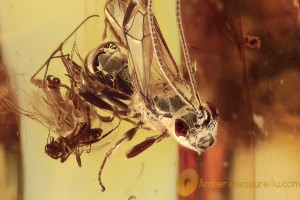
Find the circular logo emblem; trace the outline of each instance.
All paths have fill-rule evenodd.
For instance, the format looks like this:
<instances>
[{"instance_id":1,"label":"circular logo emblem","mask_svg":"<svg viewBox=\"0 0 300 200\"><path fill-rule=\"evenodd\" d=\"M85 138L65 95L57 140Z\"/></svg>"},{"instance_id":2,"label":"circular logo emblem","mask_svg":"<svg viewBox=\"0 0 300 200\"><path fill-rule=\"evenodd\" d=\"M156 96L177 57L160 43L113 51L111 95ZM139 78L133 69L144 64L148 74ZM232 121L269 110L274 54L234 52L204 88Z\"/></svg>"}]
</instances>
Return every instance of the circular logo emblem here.
<instances>
[{"instance_id":1,"label":"circular logo emblem","mask_svg":"<svg viewBox=\"0 0 300 200\"><path fill-rule=\"evenodd\" d=\"M192 194L196 189L198 185L199 181L198 175L196 171L193 169L187 169L182 172L181 171L179 178L178 176L177 185L177 192L182 196L188 196Z\"/></svg>"}]
</instances>

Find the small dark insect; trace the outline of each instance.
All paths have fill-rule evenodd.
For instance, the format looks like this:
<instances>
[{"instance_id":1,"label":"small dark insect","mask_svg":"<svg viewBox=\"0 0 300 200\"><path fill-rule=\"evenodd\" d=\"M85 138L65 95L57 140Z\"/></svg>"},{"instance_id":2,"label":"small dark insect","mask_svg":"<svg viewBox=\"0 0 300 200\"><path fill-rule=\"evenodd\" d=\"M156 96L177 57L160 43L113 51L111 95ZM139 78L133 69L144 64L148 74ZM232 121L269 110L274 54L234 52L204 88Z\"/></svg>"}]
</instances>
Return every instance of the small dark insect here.
<instances>
[{"instance_id":1,"label":"small dark insect","mask_svg":"<svg viewBox=\"0 0 300 200\"><path fill-rule=\"evenodd\" d=\"M66 67L70 81L69 85L61 82L60 78L52 75L48 75L48 69L53 58L54 59L61 59L62 63L68 66L69 58L70 55L63 55L62 48L64 44L70 36L68 36L51 55L47 60L30 79L31 83L35 86L37 90L33 90L30 94L25 94L26 109L20 108L7 99L0 96L0 105L9 110L18 114L21 114L37 121L60 136L56 139L51 136L45 147L45 153L53 159L60 159L61 162L65 162L72 153L75 153L78 165L81 166L80 154L84 151L88 153L92 150L92 145L100 141L114 131L119 125L102 135L103 130L100 128L91 128L94 121L99 120L102 122L111 122L114 118L107 117L103 117L96 113L95 109L79 95L77 90L78 84L74 78L79 75L76 66L70 72L69 67ZM45 68L46 68L43 80L34 78ZM89 17L74 30L71 35L75 33L75 32ZM59 52L59 56L55 54ZM83 150L87 148L90 150Z\"/></svg>"},{"instance_id":2,"label":"small dark insect","mask_svg":"<svg viewBox=\"0 0 300 200\"><path fill-rule=\"evenodd\" d=\"M31 82L45 93L45 99L51 108L51 113L55 118L54 122L49 123L43 119L37 120L47 127L51 127L56 132L59 128L61 136L56 139L51 138L45 148L45 153L55 159L60 159L63 163L73 151L76 155L77 161L79 166L81 165L80 156L82 146L87 147L99 141L111 133L116 127L101 137L102 129L91 129L94 120L98 119L103 122L112 122L117 116L120 120L127 121L135 126L124 133L124 137L117 142L106 154L99 172L99 181L103 191L106 190L101 182L101 175L106 161L117 147L123 143L132 139L139 128L141 128L143 123L135 119L141 117L137 112L130 116L129 115L130 110L128 106L131 102L131 96L134 92L128 68L126 50L124 54L120 45L110 41L102 44L88 54L84 62L77 64L72 57L77 56L81 58L75 42L70 54L63 54L63 47L68 40L78 29L85 21L94 16L90 16L79 25L57 48L31 78ZM59 78L47 74L51 59L61 59L63 66L67 72L66 76L69 77L70 85L62 84ZM16 112L23 114L34 119L41 116L22 112L21 109L15 108ZM104 117L99 114L98 110L111 112L113 117ZM44 79L38 79L34 78L45 68ZM134 153L143 152L142 148L134 148ZM62 88L66 89L65 96L59 91ZM65 129L66 126L70 128Z\"/></svg>"},{"instance_id":3,"label":"small dark insect","mask_svg":"<svg viewBox=\"0 0 300 200\"><path fill-rule=\"evenodd\" d=\"M61 163L65 162L72 153L75 153L77 162L79 167L81 167L81 160L80 156L84 150L82 149L81 151L81 148L89 146L89 149L85 151L88 153L91 151L91 145L99 141L107 136L115 130L119 125L119 124L114 128L106 133L107 134L102 135L103 130L99 128L91 128L91 125L88 123L84 123L81 127L77 134L71 134L65 137L61 136L60 136L56 139L53 138L55 137L50 137L50 141L48 141L45 147L45 153L49 156L54 159L60 159Z\"/></svg>"},{"instance_id":4,"label":"small dark insect","mask_svg":"<svg viewBox=\"0 0 300 200\"><path fill-rule=\"evenodd\" d=\"M18 107L8 100L0 96L0 105L13 112L24 115L37 121L45 126L50 130L58 134L60 136L56 139L49 136L45 149L45 153L53 159L59 159L62 163L66 161L71 154L75 153L78 165L81 166L80 154L84 151L88 153L92 150L92 145L98 142L109 135L118 127L120 123L114 128L102 135L103 131L101 128L91 128L92 123L98 118L103 122L111 122L113 119L96 115L94 109L87 103L75 92L73 88L61 83L60 79L51 75L47 75L45 81L34 79L34 83L38 83L40 89L37 95L32 98L28 103L27 110ZM67 89L64 96L60 91L61 87Z\"/></svg>"}]
</instances>

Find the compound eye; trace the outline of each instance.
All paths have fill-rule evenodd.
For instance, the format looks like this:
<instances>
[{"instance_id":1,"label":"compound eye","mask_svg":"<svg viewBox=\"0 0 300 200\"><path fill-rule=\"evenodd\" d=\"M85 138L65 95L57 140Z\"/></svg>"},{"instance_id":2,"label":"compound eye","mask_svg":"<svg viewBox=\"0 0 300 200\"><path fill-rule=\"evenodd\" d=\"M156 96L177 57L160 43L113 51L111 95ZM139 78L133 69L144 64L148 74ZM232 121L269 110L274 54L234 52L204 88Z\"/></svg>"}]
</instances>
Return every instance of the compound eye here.
<instances>
[{"instance_id":1,"label":"compound eye","mask_svg":"<svg viewBox=\"0 0 300 200\"><path fill-rule=\"evenodd\" d=\"M178 136L186 136L188 132L189 128L188 124L183 120L181 119L176 119L175 124L175 134Z\"/></svg>"},{"instance_id":2,"label":"compound eye","mask_svg":"<svg viewBox=\"0 0 300 200\"><path fill-rule=\"evenodd\" d=\"M59 85L60 83L60 79L58 78L53 78L53 80L52 80L55 85Z\"/></svg>"},{"instance_id":3,"label":"compound eye","mask_svg":"<svg viewBox=\"0 0 300 200\"><path fill-rule=\"evenodd\" d=\"M45 152L47 155L51 155L53 153L53 149L51 145L52 144L47 144L45 147Z\"/></svg>"},{"instance_id":4,"label":"compound eye","mask_svg":"<svg viewBox=\"0 0 300 200\"><path fill-rule=\"evenodd\" d=\"M54 159L57 159L61 157L61 152L50 144L47 144L45 147L45 153L49 156Z\"/></svg>"},{"instance_id":5,"label":"compound eye","mask_svg":"<svg viewBox=\"0 0 300 200\"><path fill-rule=\"evenodd\" d=\"M50 150L49 146L47 144L45 147L45 151L47 154Z\"/></svg>"}]
</instances>

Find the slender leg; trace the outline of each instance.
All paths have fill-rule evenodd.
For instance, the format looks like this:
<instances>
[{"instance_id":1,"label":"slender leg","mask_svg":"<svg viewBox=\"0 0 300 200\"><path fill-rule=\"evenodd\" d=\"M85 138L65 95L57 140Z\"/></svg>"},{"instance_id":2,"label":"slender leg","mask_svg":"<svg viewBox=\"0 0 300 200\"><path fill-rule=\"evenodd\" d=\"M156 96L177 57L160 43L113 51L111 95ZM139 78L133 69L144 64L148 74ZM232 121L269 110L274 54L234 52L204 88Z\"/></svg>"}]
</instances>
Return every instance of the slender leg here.
<instances>
[{"instance_id":1,"label":"slender leg","mask_svg":"<svg viewBox=\"0 0 300 200\"><path fill-rule=\"evenodd\" d=\"M79 152L79 148L77 147L75 151L76 157L77 162L79 167L82 167L81 160L81 156L82 152L83 151Z\"/></svg>"},{"instance_id":2,"label":"slender leg","mask_svg":"<svg viewBox=\"0 0 300 200\"><path fill-rule=\"evenodd\" d=\"M131 98L131 96L123 93L116 90L114 90L104 89L102 92L103 94L107 96L111 96L118 99L125 100L130 100Z\"/></svg>"},{"instance_id":3,"label":"slender leg","mask_svg":"<svg viewBox=\"0 0 300 200\"><path fill-rule=\"evenodd\" d=\"M69 39L70 37L74 35L79 28L89 19L93 17L100 17L97 15L92 15L88 17L77 26L64 40L64 41L59 44L59 45L49 57L41 67L35 72L31 78L31 80L34 79L37 74L40 73L40 72L49 62L56 53L61 50L64 45Z\"/></svg>"},{"instance_id":4,"label":"slender leg","mask_svg":"<svg viewBox=\"0 0 300 200\"><path fill-rule=\"evenodd\" d=\"M107 27L108 21L105 17L104 23L105 21L105 25L102 37L102 40L105 40L107 37Z\"/></svg>"},{"instance_id":5,"label":"slender leg","mask_svg":"<svg viewBox=\"0 0 300 200\"><path fill-rule=\"evenodd\" d=\"M118 147L125 142L130 141L134 136L139 128L140 124L139 125L131 129L129 129L121 139L115 143L115 144L106 154L103 161L102 162L98 175L98 180L101 187L102 192L105 191L105 188L102 182L101 177L103 170L107 160Z\"/></svg>"},{"instance_id":6,"label":"slender leg","mask_svg":"<svg viewBox=\"0 0 300 200\"><path fill-rule=\"evenodd\" d=\"M99 96L92 93L93 92L86 91L84 92L79 92L79 95L83 98L88 102L97 107L100 109L107 110L112 112L114 116L118 118L128 122L134 125L138 125L136 122L130 119L128 119L132 117L128 117L128 111L126 110L119 110L115 107L114 107L105 101L100 97ZM113 103L112 101L111 103Z\"/></svg>"},{"instance_id":7,"label":"slender leg","mask_svg":"<svg viewBox=\"0 0 300 200\"><path fill-rule=\"evenodd\" d=\"M118 128L121 122L121 120L119 120L119 122L117 126L112 129L102 136L101 136L99 140L100 140L111 134L112 132Z\"/></svg>"},{"instance_id":8,"label":"slender leg","mask_svg":"<svg viewBox=\"0 0 300 200\"><path fill-rule=\"evenodd\" d=\"M119 99L112 96L110 96L103 94L103 96L109 100L109 102L113 103L115 105L119 108L123 110L128 110L128 105L121 101Z\"/></svg>"},{"instance_id":9,"label":"slender leg","mask_svg":"<svg viewBox=\"0 0 300 200\"><path fill-rule=\"evenodd\" d=\"M112 111L115 111L113 107L108 103L102 99L98 96L89 91L84 91L86 92L79 92L79 95L83 98L88 102L97 107L101 109Z\"/></svg>"},{"instance_id":10,"label":"slender leg","mask_svg":"<svg viewBox=\"0 0 300 200\"><path fill-rule=\"evenodd\" d=\"M98 114L97 115L97 116L100 120L101 121L105 123L109 123L113 121L115 119L115 115L106 117L107 116L102 116Z\"/></svg>"},{"instance_id":11,"label":"slender leg","mask_svg":"<svg viewBox=\"0 0 300 200\"><path fill-rule=\"evenodd\" d=\"M83 64L84 60L81 56L78 49L76 42L76 39L73 43L72 49L71 52L71 59L73 60L74 54L74 52Z\"/></svg>"},{"instance_id":12,"label":"slender leg","mask_svg":"<svg viewBox=\"0 0 300 200\"><path fill-rule=\"evenodd\" d=\"M44 88L45 86L45 82L48 72L49 67L52 60L53 59L59 58L64 59L70 55L68 54L64 54L60 51L55 53L59 53L61 54L56 56L54 55L50 58L49 58L48 62L45 63L44 67L46 68L45 71L43 78L44 79L39 79L32 77L30 80L31 83L36 86L40 88ZM64 63L63 63L64 65L66 64Z\"/></svg>"},{"instance_id":13,"label":"slender leg","mask_svg":"<svg viewBox=\"0 0 300 200\"><path fill-rule=\"evenodd\" d=\"M142 142L136 145L132 148L126 153L127 158L131 158L136 156L138 155L150 147L155 143L157 143L161 141L165 138L169 136L169 135L165 130L162 134L155 136L147 138Z\"/></svg>"},{"instance_id":14,"label":"slender leg","mask_svg":"<svg viewBox=\"0 0 300 200\"><path fill-rule=\"evenodd\" d=\"M50 133L50 128L48 131L47 144L49 143L49 139L51 138Z\"/></svg>"}]
</instances>

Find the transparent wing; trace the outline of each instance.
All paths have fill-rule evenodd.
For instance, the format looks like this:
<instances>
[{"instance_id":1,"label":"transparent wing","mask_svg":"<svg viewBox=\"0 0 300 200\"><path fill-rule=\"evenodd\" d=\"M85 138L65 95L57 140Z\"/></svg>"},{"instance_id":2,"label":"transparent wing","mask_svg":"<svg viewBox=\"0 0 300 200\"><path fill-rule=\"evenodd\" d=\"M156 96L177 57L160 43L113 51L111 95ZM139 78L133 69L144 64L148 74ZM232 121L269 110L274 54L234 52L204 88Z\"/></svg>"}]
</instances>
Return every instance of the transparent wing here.
<instances>
[{"instance_id":1,"label":"transparent wing","mask_svg":"<svg viewBox=\"0 0 300 200\"><path fill-rule=\"evenodd\" d=\"M151 40L149 37L149 31L147 26L144 26L147 20L145 15L146 13L144 9L138 5L131 2L127 4L119 0L111 0L107 5L105 11L107 18L114 30L121 40L125 46L129 49L128 56L128 63L130 72L133 77L137 79L133 81L139 88L139 90L146 95L148 89L150 76L152 56L150 47L151 49Z\"/></svg>"},{"instance_id":2,"label":"transparent wing","mask_svg":"<svg viewBox=\"0 0 300 200\"><path fill-rule=\"evenodd\" d=\"M157 36L158 41L157 39L156 41L157 43L156 47L159 51L160 57L160 61L157 60L157 62L153 64L154 68L153 71L152 69L153 74L157 73L156 77L158 77L158 82L162 82L160 84L168 82L168 78L186 97L187 95L190 99L190 91L189 87L186 83L183 73L183 69L178 66L177 65L173 57L163 36L160 29L156 19L154 16L154 28L154 32ZM166 72L167 73L163 73L162 69L160 67L158 62L162 62L164 63L163 68ZM155 76L151 78L155 79Z\"/></svg>"},{"instance_id":3,"label":"transparent wing","mask_svg":"<svg viewBox=\"0 0 300 200\"><path fill-rule=\"evenodd\" d=\"M126 46L126 40L123 33L123 21L125 17L125 13L128 5L125 3L121 1L117 0L111 0L107 5L105 9L105 14L110 24L117 35L120 39L122 43Z\"/></svg>"},{"instance_id":4,"label":"transparent wing","mask_svg":"<svg viewBox=\"0 0 300 200\"><path fill-rule=\"evenodd\" d=\"M69 127L65 126L63 127L58 125L56 116L54 114L49 104L45 102L43 98L39 95L28 95L23 103L24 103L25 107L26 108L19 107L9 100L1 96L0 97L0 106L1 106L5 109L15 113L23 115L32 119L36 121L44 126L48 129L59 134L59 135L63 135L71 130Z\"/></svg>"},{"instance_id":5,"label":"transparent wing","mask_svg":"<svg viewBox=\"0 0 300 200\"><path fill-rule=\"evenodd\" d=\"M133 81L138 87L141 92L144 96L149 97L157 92L157 88L162 88L161 92L165 92L166 84L166 76L159 67L156 61L154 61L153 46L151 40L147 10L145 3L141 0L136 0L135 2L131 1L128 5L124 15L123 25L123 33L125 37L128 50L128 60L130 71L134 79ZM155 23L154 29L159 38L158 43L163 61L166 67L165 69L171 78L171 82L179 88L188 92L188 89L183 78L182 72L176 64L162 35L158 24L154 17ZM126 3L116 0L110 2L109 9L116 11L119 6L115 5ZM121 19L113 21L109 21L113 24L120 24L116 31L120 31L121 23ZM111 15L121 16L118 13L111 12ZM113 10L112 6L118 7ZM113 17L109 18L113 20Z\"/></svg>"},{"instance_id":6,"label":"transparent wing","mask_svg":"<svg viewBox=\"0 0 300 200\"><path fill-rule=\"evenodd\" d=\"M130 4L127 10L126 15L124 21L124 32L127 42L129 51L128 58L129 67L132 74L136 76L138 85L140 89L144 96L149 96L150 80L151 74L152 58L153 58L151 41L149 29L149 26L147 26L147 14L144 9L137 4Z\"/></svg>"},{"instance_id":7,"label":"transparent wing","mask_svg":"<svg viewBox=\"0 0 300 200\"><path fill-rule=\"evenodd\" d=\"M152 0L149 0L147 6L148 25L150 30L151 40L153 46L153 50L155 57L156 63L160 72L161 72L163 77L168 85L169 91L173 92L184 102L192 108L195 109L195 108L191 101L189 88L187 84L183 81L183 77L175 63L170 52L167 47L166 43L162 35L157 22L153 13L152 6ZM174 74L174 69L177 74Z\"/></svg>"},{"instance_id":8,"label":"transparent wing","mask_svg":"<svg viewBox=\"0 0 300 200\"><path fill-rule=\"evenodd\" d=\"M0 106L15 113L23 115L32 119L36 121L44 126L48 129L62 136L66 136L73 132L77 124L86 121L88 117L86 116L90 113L85 112L85 108L86 108L83 104L83 102L78 95L74 94L74 91L67 90L62 92L61 97L62 103L67 107L63 109L60 105L55 104L49 96L49 92L43 88L34 87L27 82L24 77L20 78L22 85L22 87L15 83L10 84L18 94L19 104L14 103L6 98L0 95Z\"/></svg>"}]
</instances>

